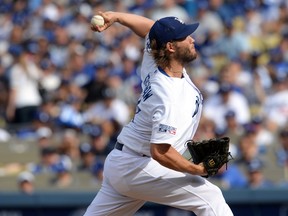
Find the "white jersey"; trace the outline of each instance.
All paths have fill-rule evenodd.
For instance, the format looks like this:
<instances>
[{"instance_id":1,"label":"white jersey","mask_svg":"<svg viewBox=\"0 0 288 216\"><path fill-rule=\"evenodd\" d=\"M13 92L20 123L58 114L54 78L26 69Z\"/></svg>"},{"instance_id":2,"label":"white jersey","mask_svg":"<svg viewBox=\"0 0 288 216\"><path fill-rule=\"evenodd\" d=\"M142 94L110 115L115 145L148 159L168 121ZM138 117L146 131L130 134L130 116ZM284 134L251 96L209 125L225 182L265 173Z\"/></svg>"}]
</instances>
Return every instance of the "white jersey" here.
<instances>
[{"instance_id":1,"label":"white jersey","mask_svg":"<svg viewBox=\"0 0 288 216\"><path fill-rule=\"evenodd\" d=\"M185 143L188 139L192 139L195 133L199 123L202 109L203 98L200 92L192 82L184 69L182 78L174 78L167 75L161 68L157 68L152 57L149 53L149 39L146 37L146 44L141 71L142 85L143 90L138 102L134 118L133 118L129 124L124 127L118 137L118 141L135 152L150 156L150 143L160 144L163 143L171 144L176 150L182 154L185 150Z\"/></svg>"},{"instance_id":2,"label":"white jersey","mask_svg":"<svg viewBox=\"0 0 288 216\"><path fill-rule=\"evenodd\" d=\"M37 106L41 104L41 97L39 93L38 86L38 79L39 81L41 75L41 71L38 69L34 63L28 63L27 66L27 71L23 71L25 70L18 64L15 64L11 69L11 78L10 76L11 84L11 88L15 90L16 93L15 98L15 107L20 108L28 106Z\"/></svg>"}]
</instances>

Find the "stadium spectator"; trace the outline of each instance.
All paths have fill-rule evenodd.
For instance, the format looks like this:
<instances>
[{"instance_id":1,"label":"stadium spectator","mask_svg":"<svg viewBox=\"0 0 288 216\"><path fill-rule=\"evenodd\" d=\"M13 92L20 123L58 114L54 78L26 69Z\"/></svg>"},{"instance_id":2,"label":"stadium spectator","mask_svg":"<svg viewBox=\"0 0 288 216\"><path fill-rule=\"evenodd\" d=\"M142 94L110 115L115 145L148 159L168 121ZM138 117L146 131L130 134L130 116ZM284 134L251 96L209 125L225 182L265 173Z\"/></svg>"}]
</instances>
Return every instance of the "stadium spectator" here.
<instances>
[{"instance_id":1,"label":"stadium spectator","mask_svg":"<svg viewBox=\"0 0 288 216\"><path fill-rule=\"evenodd\" d=\"M266 116L269 130L273 131L277 131L280 128L284 127L288 122L288 75L285 75L285 77L279 77L278 78L276 74L273 80L273 89L270 95L268 95L264 103L263 108L263 115Z\"/></svg>"},{"instance_id":2,"label":"stadium spectator","mask_svg":"<svg viewBox=\"0 0 288 216\"><path fill-rule=\"evenodd\" d=\"M84 123L84 121L82 113L81 114L82 100L79 98L75 97L71 97L67 102L61 106L60 111L58 118L59 125L64 128L72 128L77 129L81 128Z\"/></svg>"},{"instance_id":3,"label":"stadium spectator","mask_svg":"<svg viewBox=\"0 0 288 216\"><path fill-rule=\"evenodd\" d=\"M221 168L217 174L211 178L211 181L214 182L222 188L225 189L245 188L247 184L247 178L245 174L242 170L241 171L237 165L233 163L229 163L229 165L227 165L227 170L225 165Z\"/></svg>"},{"instance_id":4,"label":"stadium spectator","mask_svg":"<svg viewBox=\"0 0 288 216\"><path fill-rule=\"evenodd\" d=\"M11 67L9 79L10 83L10 88L8 104L6 113L8 121L13 123L20 124L27 124L32 123L36 115L38 107L41 105L42 101L38 86L42 75L42 72L39 67L35 64L34 60L34 56L37 52L37 47L35 43L30 41L26 41L19 45L13 45L9 48L11 53L15 58L15 64Z\"/></svg>"},{"instance_id":5,"label":"stadium spectator","mask_svg":"<svg viewBox=\"0 0 288 216\"><path fill-rule=\"evenodd\" d=\"M103 88L102 94L103 100L94 103L89 109L84 112L84 116L85 122L90 122L96 124L100 124L104 121L111 120L116 120L119 124L123 125L129 121L130 121L130 110L127 104L123 101L117 98L115 89L111 88L112 87L108 87L104 89Z\"/></svg>"},{"instance_id":6,"label":"stadium spectator","mask_svg":"<svg viewBox=\"0 0 288 216\"><path fill-rule=\"evenodd\" d=\"M76 161L79 160L80 156L79 148L80 142L80 138L78 132L73 129L67 129L61 133L60 142L58 146L58 151L60 155L65 155L69 157L72 161Z\"/></svg>"},{"instance_id":7,"label":"stadium spectator","mask_svg":"<svg viewBox=\"0 0 288 216\"><path fill-rule=\"evenodd\" d=\"M255 116L253 117L252 118L251 123L255 131L256 135L256 142L259 147L259 150L262 152L266 152L268 147L274 145L275 138L273 135L272 131L271 133L266 127L265 129L265 122L263 117L259 116Z\"/></svg>"},{"instance_id":8,"label":"stadium spectator","mask_svg":"<svg viewBox=\"0 0 288 216\"><path fill-rule=\"evenodd\" d=\"M60 171L62 167L67 164L71 167L71 159L67 156L62 156L57 152L57 148L55 146L51 146L42 149L40 155L40 161L36 162L32 162L32 163L28 165L28 169L35 175L39 175L44 173L53 174L57 173L60 168Z\"/></svg>"},{"instance_id":9,"label":"stadium spectator","mask_svg":"<svg viewBox=\"0 0 288 216\"><path fill-rule=\"evenodd\" d=\"M227 135L230 139L230 142L233 144L238 144L241 138L244 133L244 129L242 125L237 122L236 117L236 113L232 110L228 110L225 115L226 126L225 131L226 129L226 137Z\"/></svg>"},{"instance_id":10,"label":"stadium spectator","mask_svg":"<svg viewBox=\"0 0 288 216\"><path fill-rule=\"evenodd\" d=\"M35 130L42 127L46 127L50 128L54 130L56 129L58 125L57 126L56 118L58 117L59 107L56 102L56 100L53 96L49 96L44 98L42 103L38 109L36 115L36 116L33 122L33 126Z\"/></svg>"},{"instance_id":11,"label":"stadium spectator","mask_svg":"<svg viewBox=\"0 0 288 216\"><path fill-rule=\"evenodd\" d=\"M218 77L220 83L229 83L234 91L241 93L246 97L249 103L253 102L251 97L252 93L250 87L251 86L253 82L252 80L253 78L250 72L245 69L245 65L242 61L239 56L238 61L237 58L229 58L232 59L232 60L221 67L219 72ZM235 51L238 49L234 48L230 48ZM225 39L223 40L227 43L230 43ZM238 45L241 42L237 42ZM247 60L243 61L246 62Z\"/></svg>"},{"instance_id":12,"label":"stadium spectator","mask_svg":"<svg viewBox=\"0 0 288 216\"><path fill-rule=\"evenodd\" d=\"M281 129L278 135L279 144L278 148L276 152L277 157L277 161L278 165L282 167L286 167L288 164L288 128L286 127Z\"/></svg>"},{"instance_id":13,"label":"stadium spectator","mask_svg":"<svg viewBox=\"0 0 288 216\"><path fill-rule=\"evenodd\" d=\"M205 57L209 57L213 55L218 51L216 50L210 49L210 45L217 41L222 35L224 31L224 24L221 19L219 15L216 12L209 10L209 6L208 1L204 0L206 1L197 1L197 16L194 18L197 20L202 24L200 26L199 24L199 29L197 29L197 33L195 33L196 37L196 41L201 45L200 47L200 51L203 55Z\"/></svg>"},{"instance_id":14,"label":"stadium spectator","mask_svg":"<svg viewBox=\"0 0 288 216\"><path fill-rule=\"evenodd\" d=\"M155 20L155 21L161 18L168 16L175 16L184 21L185 22L189 21L189 15L185 9L183 7L179 6L175 0L164 0L162 1L158 1L156 7L152 10L150 15L151 19Z\"/></svg>"},{"instance_id":15,"label":"stadium spectator","mask_svg":"<svg viewBox=\"0 0 288 216\"><path fill-rule=\"evenodd\" d=\"M198 129L195 134L194 139L196 140L200 140L214 138L215 134L216 128L215 122L211 119L207 118L204 116L203 116L199 123Z\"/></svg>"},{"instance_id":16,"label":"stadium spectator","mask_svg":"<svg viewBox=\"0 0 288 216\"><path fill-rule=\"evenodd\" d=\"M248 34L250 35L251 39L258 40L262 33L263 33L261 27L263 23L263 18L260 13L258 9L257 11L257 5L256 1L245 1L243 5L244 7L245 26L246 26L245 28Z\"/></svg>"},{"instance_id":17,"label":"stadium spectator","mask_svg":"<svg viewBox=\"0 0 288 216\"><path fill-rule=\"evenodd\" d=\"M37 147L39 148L39 152L41 152L42 149L47 147L51 147L53 141L52 140L53 133L51 129L48 127L40 127L36 130L37 142Z\"/></svg>"},{"instance_id":18,"label":"stadium spectator","mask_svg":"<svg viewBox=\"0 0 288 216\"><path fill-rule=\"evenodd\" d=\"M219 92L207 98L203 111L203 115L208 118L212 119L215 123L217 128L222 129L226 127L225 116L227 111L231 110L235 111L237 123L241 125L249 123L250 119L250 113L248 101L246 97L242 94L238 92L234 91L232 85L228 83L221 83L219 88Z\"/></svg>"},{"instance_id":19,"label":"stadium spectator","mask_svg":"<svg viewBox=\"0 0 288 216\"><path fill-rule=\"evenodd\" d=\"M7 126L6 119L6 115L5 115L7 107L9 95L9 82L8 78L5 73L5 68L1 59L0 60L0 93L1 91L0 98L0 137L0 141L4 142L9 140L11 136L9 132L4 128ZM0 55L1 57L1 53Z\"/></svg>"},{"instance_id":20,"label":"stadium spectator","mask_svg":"<svg viewBox=\"0 0 288 216\"><path fill-rule=\"evenodd\" d=\"M279 176L278 185L278 186L287 188L286 187L288 186L288 177L287 173L288 167L287 168L288 160L288 128L287 126L285 127L280 129L278 133L278 135L276 139L278 142L276 148L276 152L275 150L276 156L277 164L280 168L283 175Z\"/></svg>"},{"instance_id":21,"label":"stadium spectator","mask_svg":"<svg viewBox=\"0 0 288 216\"><path fill-rule=\"evenodd\" d=\"M225 1L223 0L210 0L209 3L209 9L212 11L217 13L220 17L223 23L225 23L235 16L236 15L229 4L225 4Z\"/></svg>"},{"instance_id":22,"label":"stadium spectator","mask_svg":"<svg viewBox=\"0 0 288 216\"><path fill-rule=\"evenodd\" d=\"M96 184L101 185L101 184L103 180L103 173L104 163L102 161L98 161L96 160L93 165L92 168L91 172L93 177L92 179L95 185Z\"/></svg>"},{"instance_id":23,"label":"stadium spectator","mask_svg":"<svg viewBox=\"0 0 288 216\"><path fill-rule=\"evenodd\" d=\"M248 185L247 183L248 188L254 189L269 188L274 187L273 182L266 177L263 172L264 166L263 162L257 159L253 159L255 160L250 161L247 168L248 174Z\"/></svg>"},{"instance_id":24,"label":"stadium spectator","mask_svg":"<svg viewBox=\"0 0 288 216\"><path fill-rule=\"evenodd\" d=\"M90 172L93 165L96 157L92 147L90 143L84 142L86 143L82 143L79 145L80 157L80 162L77 168L77 170L83 172L81 171L86 171Z\"/></svg>"},{"instance_id":25,"label":"stadium spectator","mask_svg":"<svg viewBox=\"0 0 288 216\"><path fill-rule=\"evenodd\" d=\"M84 102L87 103L88 107L98 101L103 99L102 91L107 87L107 80L109 76L109 69L110 67L108 63L97 63L99 64L94 64L93 69L93 76L90 80L89 82L82 86L85 95L85 99Z\"/></svg>"},{"instance_id":26,"label":"stadium spectator","mask_svg":"<svg viewBox=\"0 0 288 216\"><path fill-rule=\"evenodd\" d=\"M83 106L84 96L83 92L79 86L73 83L69 82L63 82L58 91L58 96L59 96L58 100L60 100L58 105L59 107L58 116L56 117L59 125L63 128L67 128L80 129L85 122L82 111Z\"/></svg>"},{"instance_id":27,"label":"stadium spectator","mask_svg":"<svg viewBox=\"0 0 288 216\"><path fill-rule=\"evenodd\" d=\"M43 100L47 100L47 98L51 98L55 93L59 87L61 83L61 78L57 72L56 68L55 67L52 63L50 59L46 57L42 57L40 61L39 62L40 67L42 70L43 71L42 78L40 81L39 86L40 92Z\"/></svg>"},{"instance_id":28,"label":"stadium spectator","mask_svg":"<svg viewBox=\"0 0 288 216\"><path fill-rule=\"evenodd\" d=\"M117 93L116 92L116 97L120 99L126 103L129 106L134 108L139 96L141 92L141 80L139 74L139 66L138 68L139 63L138 61L140 53L139 52L140 48L133 45L131 45L126 48L126 53L122 60L123 67L117 70L115 75L108 78L108 85L115 89Z\"/></svg>"},{"instance_id":29,"label":"stadium spectator","mask_svg":"<svg viewBox=\"0 0 288 216\"><path fill-rule=\"evenodd\" d=\"M241 137L238 146L238 151L236 159L236 163L238 163L238 165L246 166L246 164L248 164L253 160L260 157L259 147L256 142L256 136L254 128L250 125L246 125L248 126L245 126L245 131L243 135Z\"/></svg>"},{"instance_id":30,"label":"stadium spectator","mask_svg":"<svg viewBox=\"0 0 288 216\"><path fill-rule=\"evenodd\" d=\"M0 100L0 120L4 126L6 121L5 117L5 113L7 108L9 93L9 80L6 74L5 73L5 69L4 65L3 60L0 60L0 93L1 91Z\"/></svg>"},{"instance_id":31,"label":"stadium spectator","mask_svg":"<svg viewBox=\"0 0 288 216\"><path fill-rule=\"evenodd\" d=\"M104 157L111 151L111 147L109 146L108 145L108 141L109 141L105 135L103 134L103 130L101 125L92 124L88 126L88 129L86 129L89 137L89 142L91 145L94 153L98 156L103 158Z\"/></svg>"},{"instance_id":32,"label":"stadium spectator","mask_svg":"<svg viewBox=\"0 0 288 216\"><path fill-rule=\"evenodd\" d=\"M31 173L27 171L22 171L24 172L19 173L17 179L18 188L20 192L26 194L30 195L34 193L35 191L35 182L34 184L35 179L34 175Z\"/></svg>"},{"instance_id":33,"label":"stadium spectator","mask_svg":"<svg viewBox=\"0 0 288 216\"><path fill-rule=\"evenodd\" d=\"M73 166L72 161L67 157L62 157L61 161L55 166L54 171L54 176L52 176L51 181L52 186L54 186L58 188L67 188L73 185L74 183L74 179L72 174L72 170Z\"/></svg>"},{"instance_id":34,"label":"stadium spectator","mask_svg":"<svg viewBox=\"0 0 288 216\"><path fill-rule=\"evenodd\" d=\"M77 168L78 171L82 172L86 172L91 174L92 176L92 183L95 184L95 183L100 185L103 179L103 157L102 159L97 155L95 153L90 143L81 143L79 150L80 148L81 159L78 167Z\"/></svg>"},{"instance_id":35,"label":"stadium spectator","mask_svg":"<svg viewBox=\"0 0 288 216\"><path fill-rule=\"evenodd\" d=\"M132 4L128 6L128 11L130 11L132 13L144 16L148 16L149 10L150 12L154 5L154 1L152 0L136 0L130 3Z\"/></svg>"}]
</instances>

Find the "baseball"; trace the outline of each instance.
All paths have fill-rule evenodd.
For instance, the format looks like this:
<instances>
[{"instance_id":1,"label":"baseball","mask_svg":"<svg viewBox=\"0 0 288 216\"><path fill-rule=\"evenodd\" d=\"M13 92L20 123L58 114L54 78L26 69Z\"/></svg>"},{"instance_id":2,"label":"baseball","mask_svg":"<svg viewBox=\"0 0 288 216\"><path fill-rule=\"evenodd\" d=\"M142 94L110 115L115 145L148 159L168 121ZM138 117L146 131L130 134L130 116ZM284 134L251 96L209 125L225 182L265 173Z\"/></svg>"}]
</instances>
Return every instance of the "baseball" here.
<instances>
[{"instance_id":1,"label":"baseball","mask_svg":"<svg viewBox=\"0 0 288 216\"><path fill-rule=\"evenodd\" d=\"M94 15L91 20L91 24L94 26L99 26L100 27L104 25L104 18L102 16L98 15Z\"/></svg>"}]
</instances>

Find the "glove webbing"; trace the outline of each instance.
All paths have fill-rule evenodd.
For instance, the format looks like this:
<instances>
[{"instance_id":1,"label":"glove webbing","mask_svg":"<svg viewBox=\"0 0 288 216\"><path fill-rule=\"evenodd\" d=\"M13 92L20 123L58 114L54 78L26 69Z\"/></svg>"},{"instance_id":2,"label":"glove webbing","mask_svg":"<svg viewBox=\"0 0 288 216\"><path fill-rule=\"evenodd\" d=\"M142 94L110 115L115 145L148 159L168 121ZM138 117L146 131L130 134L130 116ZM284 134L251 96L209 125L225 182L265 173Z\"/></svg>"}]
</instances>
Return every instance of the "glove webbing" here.
<instances>
[{"instance_id":1,"label":"glove webbing","mask_svg":"<svg viewBox=\"0 0 288 216\"><path fill-rule=\"evenodd\" d=\"M226 171L228 168L228 163L229 161L234 159L231 153L229 151L228 154L228 161L224 164L226 164Z\"/></svg>"}]
</instances>

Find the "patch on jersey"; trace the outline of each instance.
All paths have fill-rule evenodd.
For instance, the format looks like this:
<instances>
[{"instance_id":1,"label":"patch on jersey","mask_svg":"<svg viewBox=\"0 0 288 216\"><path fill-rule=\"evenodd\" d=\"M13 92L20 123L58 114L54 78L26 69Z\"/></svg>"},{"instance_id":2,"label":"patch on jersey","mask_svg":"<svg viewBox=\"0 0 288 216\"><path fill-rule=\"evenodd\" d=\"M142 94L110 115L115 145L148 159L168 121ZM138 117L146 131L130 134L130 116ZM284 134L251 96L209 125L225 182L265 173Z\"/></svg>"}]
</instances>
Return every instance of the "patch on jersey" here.
<instances>
[{"instance_id":1,"label":"patch on jersey","mask_svg":"<svg viewBox=\"0 0 288 216\"><path fill-rule=\"evenodd\" d=\"M159 132L168 133L173 135L177 134L176 133L177 128L167 125L163 124L160 124L159 127Z\"/></svg>"}]
</instances>

